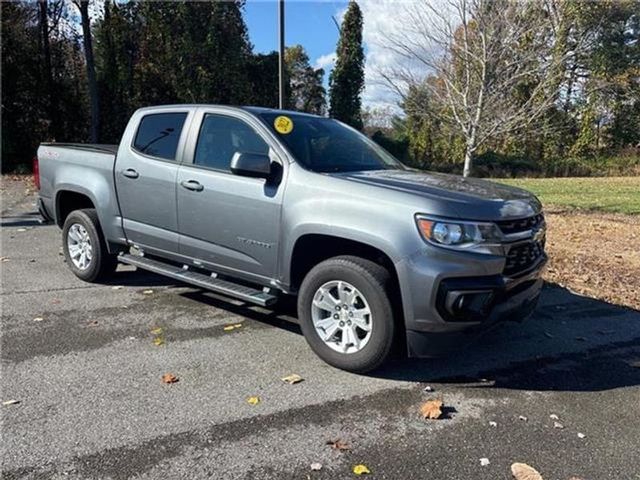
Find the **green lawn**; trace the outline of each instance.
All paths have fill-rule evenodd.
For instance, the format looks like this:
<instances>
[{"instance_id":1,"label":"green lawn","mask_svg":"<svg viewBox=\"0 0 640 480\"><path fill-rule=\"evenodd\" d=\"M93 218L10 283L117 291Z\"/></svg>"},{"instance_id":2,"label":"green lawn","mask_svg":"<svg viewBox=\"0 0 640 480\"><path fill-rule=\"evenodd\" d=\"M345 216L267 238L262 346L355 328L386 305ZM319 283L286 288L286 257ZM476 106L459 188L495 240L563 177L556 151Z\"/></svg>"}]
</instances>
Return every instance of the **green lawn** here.
<instances>
[{"instance_id":1,"label":"green lawn","mask_svg":"<svg viewBox=\"0 0 640 480\"><path fill-rule=\"evenodd\" d=\"M545 205L590 210L594 210L630 214L640 214L640 177L591 177L587 178L510 179L500 179L495 181L524 188L536 194Z\"/></svg>"}]
</instances>

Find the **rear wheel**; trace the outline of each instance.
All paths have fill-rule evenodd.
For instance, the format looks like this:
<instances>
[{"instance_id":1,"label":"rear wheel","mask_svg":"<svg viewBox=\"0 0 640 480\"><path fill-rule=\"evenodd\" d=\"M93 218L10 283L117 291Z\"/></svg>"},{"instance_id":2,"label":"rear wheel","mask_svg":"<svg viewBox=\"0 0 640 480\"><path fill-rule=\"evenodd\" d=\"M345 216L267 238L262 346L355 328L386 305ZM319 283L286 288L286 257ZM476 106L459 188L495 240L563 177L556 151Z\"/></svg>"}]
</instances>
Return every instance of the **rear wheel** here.
<instances>
[{"instance_id":1,"label":"rear wheel","mask_svg":"<svg viewBox=\"0 0 640 480\"><path fill-rule=\"evenodd\" d=\"M109 253L99 225L96 209L84 209L71 212L66 219L63 228L63 251L67 263L75 275L85 281L94 282L105 278L114 272L117 266L117 256Z\"/></svg>"},{"instance_id":2,"label":"rear wheel","mask_svg":"<svg viewBox=\"0 0 640 480\"><path fill-rule=\"evenodd\" d=\"M350 371L363 373L377 368L388 358L394 342L395 324L389 294L390 275L386 269L371 261L353 256L342 256L329 259L315 266L306 276L301 286L298 299L298 314L302 330L308 343L317 355L333 366Z\"/></svg>"}]
</instances>

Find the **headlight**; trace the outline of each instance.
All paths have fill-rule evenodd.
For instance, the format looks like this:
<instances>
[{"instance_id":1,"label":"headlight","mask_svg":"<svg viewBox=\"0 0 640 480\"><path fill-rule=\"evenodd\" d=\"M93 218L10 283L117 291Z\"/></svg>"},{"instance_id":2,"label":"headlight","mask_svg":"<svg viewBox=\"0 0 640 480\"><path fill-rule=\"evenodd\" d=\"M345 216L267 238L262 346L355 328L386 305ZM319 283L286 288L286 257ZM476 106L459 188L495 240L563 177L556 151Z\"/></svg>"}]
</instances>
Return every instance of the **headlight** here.
<instances>
[{"instance_id":1,"label":"headlight","mask_svg":"<svg viewBox=\"0 0 640 480\"><path fill-rule=\"evenodd\" d=\"M496 225L492 223L433 219L417 216L416 221L419 230L424 239L433 244L445 247L459 249L472 249L482 251L481 246L495 246L499 244L503 238L502 233ZM490 250L487 250L483 253L494 253Z\"/></svg>"}]
</instances>

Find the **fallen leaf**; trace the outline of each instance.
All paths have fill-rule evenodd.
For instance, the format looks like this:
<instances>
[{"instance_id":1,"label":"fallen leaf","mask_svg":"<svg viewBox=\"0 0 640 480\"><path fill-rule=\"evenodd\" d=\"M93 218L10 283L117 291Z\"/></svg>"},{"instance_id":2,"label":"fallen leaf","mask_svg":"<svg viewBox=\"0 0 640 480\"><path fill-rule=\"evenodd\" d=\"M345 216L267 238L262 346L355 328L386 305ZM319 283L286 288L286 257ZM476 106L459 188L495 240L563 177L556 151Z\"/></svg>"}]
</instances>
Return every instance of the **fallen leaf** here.
<instances>
[{"instance_id":1,"label":"fallen leaf","mask_svg":"<svg viewBox=\"0 0 640 480\"><path fill-rule=\"evenodd\" d=\"M369 469L366 465L362 464L358 464L353 467L353 473L357 475L369 474L371 473Z\"/></svg>"},{"instance_id":2,"label":"fallen leaf","mask_svg":"<svg viewBox=\"0 0 640 480\"><path fill-rule=\"evenodd\" d=\"M559 419L558 415L554 414L551 414L550 417L550 419L554 420L558 420Z\"/></svg>"},{"instance_id":3,"label":"fallen leaf","mask_svg":"<svg viewBox=\"0 0 640 480\"><path fill-rule=\"evenodd\" d=\"M144 290L143 289L142 294L146 295L150 295L154 293L154 291L149 289L150 290Z\"/></svg>"},{"instance_id":4,"label":"fallen leaf","mask_svg":"<svg viewBox=\"0 0 640 480\"><path fill-rule=\"evenodd\" d=\"M314 471L318 471L322 469L322 464L315 462L310 465L310 469Z\"/></svg>"},{"instance_id":5,"label":"fallen leaf","mask_svg":"<svg viewBox=\"0 0 640 480\"><path fill-rule=\"evenodd\" d=\"M577 434L578 438L583 439L587 436L583 433L578 432L580 433Z\"/></svg>"},{"instance_id":6,"label":"fallen leaf","mask_svg":"<svg viewBox=\"0 0 640 480\"><path fill-rule=\"evenodd\" d=\"M486 466L490 464L490 460L487 458L481 458L480 461L480 465L482 466Z\"/></svg>"},{"instance_id":7,"label":"fallen leaf","mask_svg":"<svg viewBox=\"0 0 640 480\"><path fill-rule=\"evenodd\" d=\"M4 406L19 404L20 402L20 400L18 400L12 399L14 400L10 400L4 401L3 400L2 405L6 405Z\"/></svg>"},{"instance_id":8,"label":"fallen leaf","mask_svg":"<svg viewBox=\"0 0 640 480\"><path fill-rule=\"evenodd\" d=\"M489 426L493 427L497 427L497 422L493 421L489 421Z\"/></svg>"},{"instance_id":9,"label":"fallen leaf","mask_svg":"<svg viewBox=\"0 0 640 480\"><path fill-rule=\"evenodd\" d=\"M163 329L160 327L158 327L151 330L151 334L156 335L161 335L163 333Z\"/></svg>"},{"instance_id":10,"label":"fallen leaf","mask_svg":"<svg viewBox=\"0 0 640 480\"><path fill-rule=\"evenodd\" d=\"M287 376L286 376L281 379L282 381L291 385L302 382L304 380L300 375L296 374L291 374Z\"/></svg>"},{"instance_id":11,"label":"fallen leaf","mask_svg":"<svg viewBox=\"0 0 640 480\"><path fill-rule=\"evenodd\" d=\"M158 346L162 346L165 343L163 338L157 337L153 340L154 345Z\"/></svg>"},{"instance_id":12,"label":"fallen leaf","mask_svg":"<svg viewBox=\"0 0 640 480\"><path fill-rule=\"evenodd\" d=\"M4 257L0 257L0 261L5 262L11 261L10 260L10 258L8 257L2 256Z\"/></svg>"},{"instance_id":13,"label":"fallen leaf","mask_svg":"<svg viewBox=\"0 0 640 480\"><path fill-rule=\"evenodd\" d=\"M44 320L42 317L37 317L32 320L35 322L40 322Z\"/></svg>"},{"instance_id":14,"label":"fallen leaf","mask_svg":"<svg viewBox=\"0 0 640 480\"><path fill-rule=\"evenodd\" d=\"M554 421L553 428L559 429L563 429L564 428L563 424L560 423L556 421Z\"/></svg>"},{"instance_id":15,"label":"fallen leaf","mask_svg":"<svg viewBox=\"0 0 640 480\"><path fill-rule=\"evenodd\" d=\"M422 415L425 419L438 419L442 414L441 406L442 407L444 403L440 400L429 400L420 406L420 411Z\"/></svg>"},{"instance_id":16,"label":"fallen leaf","mask_svg":"<svg viewBox=\"0 0 640 480\"><path fill-rule=\"evenodd\" d=\"M330 446L334 449L341 451L346 451L350 450L350 446L347 443L340 439L335 439L337 440L330 440L325 443Z\"/></svg>"},{"instance_id":17,"label":"fallen leaf","mask_svg":"<svg viewBox=\"0 0 640 480\"><path fill-rule=\"evenodd\" d=\"M230 331L242 327L242 323L237 323L239 324L232 324L224 326L223 329L225 331Z\"/></svg>"},{"instance_id":18,"label":"fallen leaf","mask_svg":"<svg viewBox=\"0 0 640 480\"><path fill-rule=\"evenodd\" d=\"M532 467L526 464L522 463L513 463L511 467L511 471L513 476L516 480L543 480L543 479L539 472Z\"/></svg>"},{"instance_id":19,"label":"fallen leaf","mask_svg":"<svg viewBox=\"0 0 640 480\"><path fill-rule=\"evenodd\" d=\"M170 384L175 383L179 381L179 378L174 375L170 373L167 373L162 376L162 382L168 384Z\"/></svg>"},{"instance_id":20,"label":"fallen leaf","mask_svg":"<svg viewBox=\"0 0 640 480\"><path fill-rule=\"evenodd\" d=\"M261 400L260 399L258 396L253 396L246 399L247 403L251 405L255 405L259 404Z\"/></svg>"}]
</instances>

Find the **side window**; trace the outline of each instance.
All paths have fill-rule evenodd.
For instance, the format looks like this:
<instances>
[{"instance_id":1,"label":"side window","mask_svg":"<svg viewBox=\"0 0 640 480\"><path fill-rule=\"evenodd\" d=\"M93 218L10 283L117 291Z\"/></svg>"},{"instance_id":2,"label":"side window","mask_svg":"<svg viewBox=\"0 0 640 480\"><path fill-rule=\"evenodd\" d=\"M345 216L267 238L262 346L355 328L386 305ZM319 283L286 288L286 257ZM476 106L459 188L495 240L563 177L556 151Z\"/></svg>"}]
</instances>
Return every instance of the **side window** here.
<instances>
[{"instance_id":1,"label":"side window","mask_svg":"<svg viewBox=\"0 0 640 480\"><path fill-rule=\"evenodd\" d=\"M134 148L138 151L145 154L169 160L175 160L176 151L187 113L161 113L144 116L140 122L134 143Z\"/></svg>"},{"instance_id":2,"label":"side window","mask_svg":"<svg viewBox=\"0 0 640 480\"><path fill-rule=\"evenodd\" d=\"M207 114L203 120L196 147L194 159L194 164L218 170L229 171L231 159L236 152L268 154L269 148L265 141L246 123L236 118L221 115Z\"/></svg>"}]
</instances>

